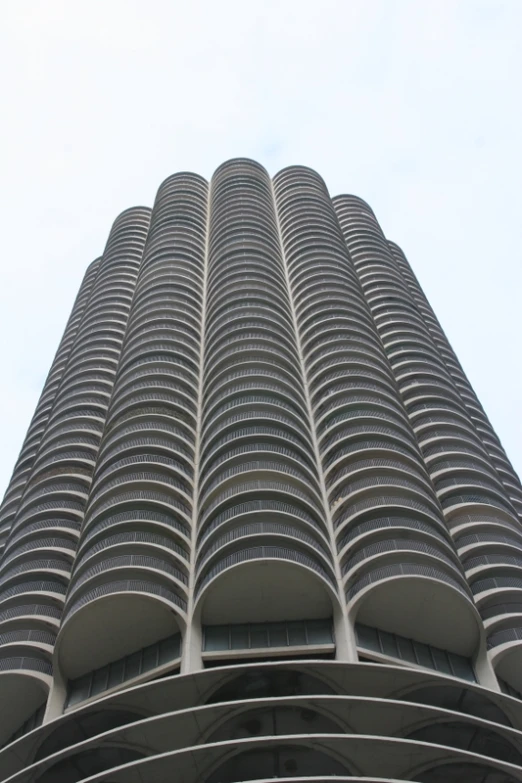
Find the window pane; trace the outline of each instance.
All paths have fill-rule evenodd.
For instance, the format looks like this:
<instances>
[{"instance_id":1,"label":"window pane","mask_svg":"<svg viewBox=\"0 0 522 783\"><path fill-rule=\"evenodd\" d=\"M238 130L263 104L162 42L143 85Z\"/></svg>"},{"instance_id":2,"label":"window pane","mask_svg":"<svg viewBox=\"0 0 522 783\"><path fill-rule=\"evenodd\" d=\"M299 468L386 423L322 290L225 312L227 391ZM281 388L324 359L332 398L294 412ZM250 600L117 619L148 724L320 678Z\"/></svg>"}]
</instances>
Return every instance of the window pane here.
<instances>
[{"instance_id":1,"label":"window pane","mask_svg":"<svg viewBox=\"0 0 522 783\"><path fill-rule=\"evenodd\" d=\"M431 647L431 653L437 670L445 673L452 674L452 671L449 662L448 656L446 652L437 648Z\"/></svg>"},{"instance_id":2,"label":"window pane","mask_svg":"<svg viewBox=\"0 0 522 783\"><path fill-rule=\"evenodd\" d=\"M141 670L141 650L129 656L125 659L125 678L126 680L130 679L139 675Z\"/></svg>"},{"instance_id":3,"label":"window pane","mask_svg":"<svg viewBox=\"0 0 522 783\"><path fill-rule=\"evenodd\" d=\"M284 647L288 645L286 623L272 623L268 625L269 643L269 647Z\"/></svg>"},{"instance_id":4,"label":"window pane","mask_svg":"<svg viewBox=\"0 0 522 783\"><path fill-rule=\"evenodd\" d=\"M382 652L386 655L397 658L399 655L396 640L393 634L383 631L379 631L379 635L382 647Z\"/></svg>"},{"instance_id":5,"label":"window pane","mask_svg":"<svg viewBox=\"0 0 522 783\"><path fill-rule=\"evenodd\" d=\"M110 664L108 684L108 688L114 687L118 685L124 681L125 659L120 659Z\"/></svg>"},{"instance_id":6,"label":"window pane","mask_svg":"<svg viewBox=\"0 0 522 783\"><path fill-rule=\"evenodd\" d=\"M330 644L333 642L332 631L332 625L330 620L319 620L317 621L309 621L306 623L307 629L308 644Z\"/></svg>"},{"instance_id":7,"label":"window pane","mask_svg":"<svg viewBox=\"0 0 522 783\"><path fill-rule=\"evenodd\" d=\"M467 659L459 655L453 654L449 654L453 671L456 676L461 678L470 682L476 682L476 678L474 672L471 662Z\"/></svg>"},{"instance_id":8,"label":"window pane","mask_svg":"<svg viewBox=\"0 0 522 783\"><path fill-rule=\"evenodd\" d=\"M403 637L397 636L396 639L399 652L399 657L403 660L415 663L416 661L413 645L412 641Z\"/></svg>"},{"instance_id":9,"label":"window pane","mask_svg":"<svg viewBox=\"0 0 522 783\"><path fill-rule=\"evenodd\" d=\"M159 645L160 644L156 643L143 649L142 654L142 671L148 671L157 667L158 663L158 653Z\"/></svg>"},{"instance_id":10,"label":"window pane","mask_svg":"<svg viewBox=\"0 0 522 783\"><path fill-rule=\"evenodd\" d=\"M91 673L90 673L69 682L69 692L68 705L72 705L82 701L88 698L90 693Z\"/></svg>"},{"instance_id":11,"label":"window pane","mask_svg":"<svg viewBox=\"0 0 522 783\"><path fill-rule=\"evenodd\" d=\"M292 622L288 624L288 629L289 645L306 645L305 622Z\"/></svg>"},{"instance_id":12,"label":"window pane","mask_svg":"<svg viewBox=\"0 0 522 783\"><path fill-rule=\"evenodd\" d=\"M358 645L364 648L380 652L380 647L378 635L376 629L360 624L355 625Z\"/></svg>"},{"instance_id":13,"label":"window pane","mask_svg":"<svg viewBox=\"0 0 522 783\"><path fill-rule=\"evenodd\" d=\"M251 624L250 627L250 648L264 648L268 646L268 641L267 624Z\"/></svg>"},{"instance_id":14,"label":"window pane","mask_svg":"<svg viewBox=\"0 0 522 783\"><path fill-rule=\"evenodd\" d=\"M248 625L235 625L230 627L231 635L231 649L248 649L249 645Z\"/></svg>"},{"instance_id":15,"label":"window pane","mask_svg":"<svg viewBox=\"0 0 522 783\"><path fill-rule=\"evenodd\" d=\"M209 626L204 629L204 649L209 651L218 650L229 649L229 626Z\"/></svg>"},{"instance_id":16,"label":"window pane","mask_svg":"<svg viewBox=\"0 0 522 783\"><path fill-rule=\"evenodd\" d=\"M159 645L159 665L166 663L180 656L180 638L178 634L161 641Z\"/></svg>"},{"instance_id":17,"label":"window pane","mask_svg":"<svg viewBox=\"0 0 522 783\"><path fill-rule=\"evenodd\" d=\"M97 694L107 689L108 673L109 666L105 666L97 670L93 673L92 680L91 695Z\"/></svg>"},{"instance_id":18,"label":"window pane","mask_svg":"<svg viewBox=\"0 0 522 783\"><path fill-rule=\"evenodd\" d=\"M429 648L427 645L417 642L413 642L418 664L422 666L433 669L434 667L433 661L430 652Z\"/></svg>"}]
</instances>

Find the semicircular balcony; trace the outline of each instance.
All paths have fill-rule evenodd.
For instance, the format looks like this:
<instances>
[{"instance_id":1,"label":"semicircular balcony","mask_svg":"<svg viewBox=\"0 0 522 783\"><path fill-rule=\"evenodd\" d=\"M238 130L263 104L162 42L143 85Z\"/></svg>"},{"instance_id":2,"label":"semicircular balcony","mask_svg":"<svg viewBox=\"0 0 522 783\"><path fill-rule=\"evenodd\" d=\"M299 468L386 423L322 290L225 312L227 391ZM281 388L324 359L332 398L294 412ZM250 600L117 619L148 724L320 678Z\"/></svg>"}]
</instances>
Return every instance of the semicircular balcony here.
<instances>
[{"instance_id":1,"label":"semicircular balcony","mask_svg":"<svg viewBox=\"0 0 522 783\"><path fill-rule=\"evenodd\" d=\"M418 453L413 440L405 428L395 422L392 418L371 410L362 411L355 410L348 411L345 417L331 426L327 431L322 434L319 445L321 454L326 465L329 466L343 454L347 453L346 449L359 443L374 439L379 442L391 441L397 444L398 449L411 450L412 455L418 457Z\"/></svg>"},{"instance_id":2,"label":"semicircular balcony","mask_svg":"<svg viewBox=\"0 0 522 783\"><path fill-rule=\"evenodd\" d=\"M190 541L191 518L186 505L181 503L172 495L149 486L139 489L134 485L128 489L122 487L121 491L116 492L95 507L90 506L86 515L83 533L84 538L99 525L104 524L107 519L120 520L142 520L157 519L174 531L186 541Z\"/></svg>"},{"instance_id":3,"label":"semicircular balcony","mask_svg":"<svg viewBox=\"0 0 522 783\"><path fill-rule=\"evenodd\" d=\"M67 680L76 680L83 675L106 666L163 640L184 632L185 618L183 607L178 605L180 598L167 587L153 578L149 581L144 573L140 577L135 573L133 579L117 578L122 576L113 571L111 577L103 585L93 586L70 603L56 643L55 657L62 676Z\"/></svg>"},{"instance_id":4,"label":"semicircular balcony","mask_svg":"<svg viewBox=\"0 0 522 783\"><path fill-rule=\"evenodd\" d=\"M389 470L395 474L415 481L432 495L433 491L428 475L418 460L408 453L405 454L401 451L394 450L393 447L386 449L383 443L373 449L371 442L361 444L361 449L355 449L344 454L340 458L329 463L325 471L325 486L330 496L334 497L345 482L362 474L361 471L369 471L370 473L376 469L381 469L385 472Z\"/></svg>"},{"instance_id":5,"label":"semicircular balcony","mask_svg":"<svg viewBox=\"0 0 522 783\"><path fill-rule=\"evenodd\" d=\"M203 435L203 451L206 455L235 433L239 434L252 427L260 427L267 430L274 429L280 433L282 437L289 436L289 442L300 442L309 453L312 447L307 442L310 436L302 418L288 408L282 408L269 398L266 402L240 404L217 422L213 422L211 426Z\"/></svg>"},{"instance_id":6,"label":"semicircular balcony","mask_svg":"<svg viewBox=\"0 0 522 783\"><path fill-rule=\"evenodd\" d=\"M252 331L280 341L286 345L292 350L296 350L290 324L286 323L282 318L278 318L276 314L266 315L258 309L253 311L245 306L242 311L226 318L222 318L216 325L215 318L207 333L208 338L206 348L209 353L222 344L226 344L229 339L242 333L247 334Z\"/></svg>"},{"instance_id":7,"label":"semicircular balcony","mask_svg":"<svg viewBox=\"0 0 522 783\"><path fill-rule=\"evenodd\" d=\"M515 780L511 774L520 757L520 746L515 732L505 725L491 729L475 719L444 715L443 711L420 704L401 704L401 709L418 720L405 731L399 731L391 709L397 711L397 704L392 704L390 709L373 699L364 704L358 699L316 696L309 702L301 697L246 700L231 713L224 704L200 705L195 711L195 721L187 721L180 710L150 718L120 708L109 716L99 712L90 722L79 711L75 712L76 731L73 735L76 742L69 748L51 733L41 746L29 771L36 783L63 783L98 770L93 781L100 781L108 776L117 783L127 781L129 775L146 783L168 779L169 770L175 768L187 783L242 783L246 781L261 783L282 778L297 782L334 780L344 783L371 783L412 780L412 774L423 783L510 783ZM378 709L385 711L393 729L381 728ZM368 732L369 720L376 718L380 731ZM147 736L148 754L143 752L143 736ZM197 743L200 726L205 740ZM71 731L65 722L63 732L70 736ZM430 714L435 719L433 725L428 724ZM103 732L104 743L98 738Z\"/></svg>"},{"instance_id":8,"label":"semicircular balcony","mask_svg":"<svg viewBox=\"0 0 522 783\"><path fill-rule=\"evenodd\" d=\"M260 334L259 336L255 335L252 339L247 339L246 334L226 346L222 344L220 348L216 350L206 365L206 380L210 383L216 375L226 369L234 367L243 362L245 355L248 355L249 361L262 362L267 363L274 367L283 369L292 374L298 373L299 368L296 355L278 341L269 339Z\"/></svg>"},{"instance_id":9,"label":"semicircular balcony","mask_svg":"<svg viewBox=\"0 0 522 783\"><path fill-rule=\"evenodd\" d=\"M175 552L184 560L189 561L189 546L188 529L179 523L175 517L157 510L144 507L140 508L138 503L131 509L118 513L110 513L94 520L88 519L84 528L78 550L78 556L88 549L98 550L110 546L112 541L134 541L147 540L147 536L158 541L162 540L165 547Z\"/></svg>"},{"instance_id":10,"label":"semicircular balcony","mask_svg":"<svg viewBox=\"0 0 522 783\"><path fill-rule=\"evenodd\" d=\"M341 569L344 583L352 596L357 595L358 590L353 591L359 580L367 574L390 564L400 563L404 561L439 567L464 588L468 589L462 567L455 552L434 537L430 540L425 536L417 535L414 539L410 532L392 538L389 529L385 529L377 535L369 536L352 544L341 559Z\"/></svg>"},{"instance_id":11,"label":"semicircular balcony","mask_svg":"<svg viewBox=\"0 0 522 783\"><path fill-rule=\"evenodd\" d=\"M264 523L269 530L273 526L279 529L283 528L301 531L322 541L324 546L326 542L325 533L317 515L311 513L294 500L292 496L285 494L279 498L266 493L248 500L226 506L220 511L203 519L200 525L199 538L199 545L202 552L207 545L207 538L210 546L212 540L238 528L241 529L245 526L257 526Z\"/></svg>"},{"instance_id":12,"label":"semicircular balcony","mask_svg":"<svg viewBox=\"0 0 522 783\"><path fill-rule=\"evenodd\" d=\"M347 573L346 594L351 618L359 623L452 652L470 658L474 655L481 641L481 623L463 576L452 559L441 553L441 549L422 543L418 549L412 550L412 542L405 541L403 550L395 549L396 542L392 540L388 544L394 548L377 555L372 548L367 559L359 560Z\"/></svg>"},{"instance_id":13,"label":"semicircular balcony","mask_svg":"<svg viewBox=\"0 0 522 783\"><path fill-rule=\"evenodd\" d=\"M275 500L295 505L319 524L323 524L319 500L310 487L305 476L290 469L284 463L260 465L248 463L242 466L237 466L240 472L231 472L229 476L225 476L207 491L206 497L201 499L200 523L202 527L208 525L231 506L258 500ZM285 467L284 474L280 471Z\"/></svg>"},{"instance_id":14,"label":"semicircular balcony","mask_svg":"<svg viewBox=\"0 0 522 783\"><path fill-rule=\"evenodd\" d=\"M169 450L189 463L193 460L194 434L192 429L187 427L183 422L173 421L169 411L159 406L147 406L143 408L138 408L123 416L111 421L107 428L103 445L99 456L100 464L106 455L114 455L127 450L131 451L136 447L143 445L170 443Z\"/></svg>"},{"instance_id":15,"label":"semicircular balcony","mask_svg":"<svg viewBox=\"0 0 522 783\"><path fill-rule=\"evenodd\" d=\"M15 645L14 649L7 649L0 658L0 683L4 705L9 705L8 709L1 710L0 719L0 746L7 742L13 733L13 727L21 726L35 711L43 706L47 700L51 686L53 668L49 658L25 648L17 649Z\"/></svg>"},{"instance_id":16,"label":"semicircular balcony","mask_svg":"<svg viewBox=\"0 0 522 783\"><path fill-rule=\"evenodd\" d=\"M406 549L419 550L427 546L430 552L434 549L441 553L441 559L445 558L462 574L462 567L453 543L443 525L437 528L434 524L418 519L415 515L409 516L384 516L377 513L370 518L360 521L351 526L343 528L337 540L338 556L344 573L366 557L357 553L371 546L377 551L381 548L383 552L392 551L395 547L394 540L403 542ZM352 562L355 557L357 562Z\"/></svg>"},{"instance_id":17,"label":"semicircular balcony","mask_svg":"<svg viewBox=\"0 0 522 783\"><path fill-rule=\"evenodd\" d=\"M487 634L488 655L497 676L511 687L517 691L522 690L522 618L519 605L517 612L511 613L498 620L493 627L488 627Z\"/></svg>"},{"instance_id":18,"label":"semicircular balcony","mask_svg":"<svg viewBox=\"0 0 522 783\"><path fill-rule=\"evenodd\" d=\"M144 388L143 384L150 383L152 387L159 386L178 392L181 398L186 398L185 404L188 410L195 412L195 406L193 400L195 389L192 378L177 366L164 362L151 361L142 366L130 368L119 377L114 396L114 400L119 400L121 396L125 397L134 391L139 393Z\"/></svg>"},{"instance_id":19,"label":"semicircular balcony","mask_svg":"<svg viewBox=\"0 0 522 783\"><path fill-rule=\"evenodd\" d=\"M107 507L111 507L132 497L157 499L161 502L167 502L169 506L176 510L176 514L182 523L190 524L192 498L187 492L186 484L162 466L157 465L149 469L145 468L138 470L132 463L114 477L103 479L93 487L93 491L90 497L88 515L91 517Z\"/></svg>"},{"instance_id":20,"label":"semicircular balcony","mask_svg":"<svg viewBox=\"0 0 522 783\"><path fill-rule=\"evenodd\" d=\"M280 369L276 371L268 365L263 363L247 363L234 371L221 373L207 388L205 398L205 407L206 411L216 406L219 402L236 395L242 390L269 391L273 389L275 397L282 399L284 403L292 406L303 413L307 407L295 375L288 374Z\"/></svg>"},{"instance_id":21,"label":"semicircular balcony","mask_svg":"<svg viewBox=\"0 0 522 783\"><path fill-rule=\"evenodd\" d=\"M197 584L205 583L207 576L224 562L233 561L233 556L246 550L261 550L271 552L291 550L315 561L333 578L333 568L332 555L325 539L304 530L296 525L263 522L245 523L225 531L206 539L197 559Z\"/></svg>"},{"instance_id":22,"label":"semicircular balcony","mask_svg":"<svg viewBox=\"0 0 522 783\"><path fill-rule=\"evenodd\" d=\"M235 383L226 385L221 391L205 401L202 426L204 432L212 429L228 416L231 410L248 410L254 407L262 407L267 406L268 410L281 409L290 416L300 420L306 418L306 409L301 400L292 393L287 386L280 383L277 378L270 378L262 379L238 378Z\"/></svg>"},{"instance_id":23,"label":"semicircular balcony","mask_svg":"<svg viewBox=\"0 0 522 783\"><path fill-rule=\"evenodd\" d=\"M232 448L232 442L236 444L238 440L234 439L227 447L218 454L214 451L211 456L202 467L200 483L200 497L206 500L210 499L209 492L225 483L234 476L252 472L262 471L264 476L266 471L279 471L299 482L301 489L308 486L317 503L320 503L320 488L314 465L311 459L305 459L300 452L289 445L284 446L270 440L249 440Z\"/></svg>"},{"instance_id":24,"label":"semicircular balcony","mask_svg":"<svg viewBox=\"0 0 522 783\"><path fill-rule=\"evenodd\" d=\"M331 337L332 329L342 337L343 342L367 352L378 358L383 358L382 348L375 336L370 332L362 334L359 322L354 319L350 311L342 303L334 301L326 301L319 307L314 308L307 313L301 311L299 319L303 348L309 348L318 340Z\"/></svg>"},{"instance_id":25,"label":"semicircular balcony","mask_svg":"<svg viewBox=\"0 0 522 783\"><path fill-rule=\"evenodd\" d=\"M279 294L275 294L273 289L266 286L266 281L263 277L259 279L254 278L247 281L237 281L233 284L229 284L224 291L217 289L212 299L207 302L207 318L210 328L226 314L235 308L248 310L250 306L255 307L261 306L273 311L280 317L285 319L289 317L289 309L287 300Z\"/></svg>"},{"instance_id":26,"label":"semicircular balcony","mask_svg":"<svg viewBox=\"0 0 522 783\"><path fill-rule=\"evenodd\" d=\"M454 517L460 519L463 514L475 514L498 515L501 519L505 519L507 523L516 526L518 521L516 513L510 506L509 502L488 486L479 488L456 485L453 490L440 500L448 526L453 527Z\"/></svg>"},{"instance_id":27,"label":"semicircular balcony","mask_svg":"<svg viewBox=\"0 0 522 783\"><path fill-rule=\"evenodd\" d=\"M390 460L372 460L368 466L360 464L360 468L346 474L336 487L332 487L329 493L330 504L335 523L340 516L345 516L350 506L376 494L401 494L431 506L435 515L439 514L439 507L436 501L430 484L419 471L406 472Z\"/></svg>"},{"instance_id":28,"label":"semicircular balcony","mask_svg":"<svg viewBox=\"0 0 522 783\"><path fill-rule=\"evenodd\" d=\"M228 625L291 622L321 620L331 620L339 613L339 609L333 572L323 558L306 553L297 540L285 547L278 545L250 546L245 540L242 548L228 554L223 550L222 555L208 561L208 568L202 568L196 588L197 600L195 611L204 628ZM251 641L245 648L266 647L264 643Z\"/></svg>"},{"instance_id":29,"label":"semicircular balcony","mask_svg":"<svg viewBox=\"0 0 522 783\"><path fill-rule=\"evenodd\" d=\"M480 517L472 527L467 525L454 532L454 541L459 553L459 557L463 563L476 556L486 554L490 552L499 552L512 555L522 554L522 532L498 522L494 519L481 521Z\"/></svg>"}]
</instances>

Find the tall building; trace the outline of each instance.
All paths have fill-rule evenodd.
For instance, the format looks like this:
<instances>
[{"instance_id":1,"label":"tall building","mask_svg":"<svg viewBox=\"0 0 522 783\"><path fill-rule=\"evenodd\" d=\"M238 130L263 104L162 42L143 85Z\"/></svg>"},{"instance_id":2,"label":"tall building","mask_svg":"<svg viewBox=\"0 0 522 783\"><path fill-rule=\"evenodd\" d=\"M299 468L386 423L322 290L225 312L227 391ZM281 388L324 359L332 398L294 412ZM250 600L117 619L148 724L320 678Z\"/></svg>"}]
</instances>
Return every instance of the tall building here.
<instances>
[{"instance_id":1,"label":"tall building","mask_svg":"<svg viewBox=\"0 0 522 783\"><path fill-rule=\"evenodd\" d=\"M322 178L306 167L287 168L272 179L258 163L240 158L221 165L209 183L191 172L172 175L161 185L153 209L131 208L115 220L103 255L88 268L0 509L0 779L16 783L231 783L288 779L297 783L413 781L420 783L511 783L522 778L522 486L400 248L386 239L369 205L355 196L330 197Z\"/></svg>"}]
</instances>

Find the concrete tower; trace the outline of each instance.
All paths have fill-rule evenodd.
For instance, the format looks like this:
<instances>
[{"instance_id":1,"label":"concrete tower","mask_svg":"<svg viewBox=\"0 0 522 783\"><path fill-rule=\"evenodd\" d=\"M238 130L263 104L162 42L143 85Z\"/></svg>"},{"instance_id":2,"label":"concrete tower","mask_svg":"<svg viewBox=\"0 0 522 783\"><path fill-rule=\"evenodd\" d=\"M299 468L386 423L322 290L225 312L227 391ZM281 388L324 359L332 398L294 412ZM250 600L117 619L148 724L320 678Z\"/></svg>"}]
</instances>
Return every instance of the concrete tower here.
<instances>
[{"instance_id":1,"label":"concrete tower","mask_svg":"<svg viewBox=\"0 0 522 783\"><path fill-rule=\"evenodd\" d=\"M369 205L354 196L330 197L322 178L306 167L287 168L271 179L258 163L240 158L221 165L209 183L191 172L172 175L161 185L153 209L131 208L115 220L103 255L88 268L0 509L0 780L21 783L229 783L288 779L296 783L412 781L419 783L511 783L522 778L522 486L399 247L386 239Z\"/></svg>"}]
</instances>

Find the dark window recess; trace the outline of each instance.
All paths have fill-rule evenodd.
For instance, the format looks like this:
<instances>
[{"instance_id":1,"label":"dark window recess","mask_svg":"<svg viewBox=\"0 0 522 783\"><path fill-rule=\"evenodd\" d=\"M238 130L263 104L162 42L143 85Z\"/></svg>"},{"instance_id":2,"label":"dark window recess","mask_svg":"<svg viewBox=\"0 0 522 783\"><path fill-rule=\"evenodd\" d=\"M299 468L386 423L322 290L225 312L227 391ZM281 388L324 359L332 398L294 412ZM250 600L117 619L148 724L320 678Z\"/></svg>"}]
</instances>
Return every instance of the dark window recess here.
<instances>
[{"instance_id":1,"label":"dark window recess","mask_svg":"<svg viewBox=\"0 0 522 783\"><path fill-rule=\"evenodd\" d=\"M179 633L157 642L127 656L88 673L76 679L69 681L66 708L76 704L104 691L170 662L180 657L181 653L181 636Z\"/></svg>"},{"instance_id":2,"label":"dark window recess","mask_svg":"<svg viewBox=\"0 0 522 783\"><path fill-rule=\"evenodd\" d=\"M205 626L203 637L203 650L208 652L212 651L257 649L315 645L330 645L334 644L332 619L312 620L233 625Z\"/></svg>"},{"instance_id":3,"label":"dark window recess","mask_svg":"<svg viewBox=\"0 0 522 783\"><path fill-rule=\"evenodd\" d=\"M518 699L522 701L522 694L511 686L511 685L499 677L497 676L498 681L502 692L513 697Z\"/></svg>"},{"instance_id":4,"label":"dark window recess","mask_svg":"<svg viewBox=\"0 0 522 783\"><path fill-rule=\"evenodd\" d=\"M46 701L44 704L39 707L9 738L4 744L5 745L12 742L36 728L42 725L44 715L46 707Z\"/></svg>"},{"instance_id":5,"label":"dark window recess","mask_svg":"<svg viewBox=\"0 0 522 783\"><path fill-rule=\"evenodd\" d=\"M355 627L358 647L366 651L372 651L412 663L466 680L470 682L476 682L476 677L472 665L471 660L459 655L391 633L382 631L356 622Z\"/></svg>"}]
</instances>

